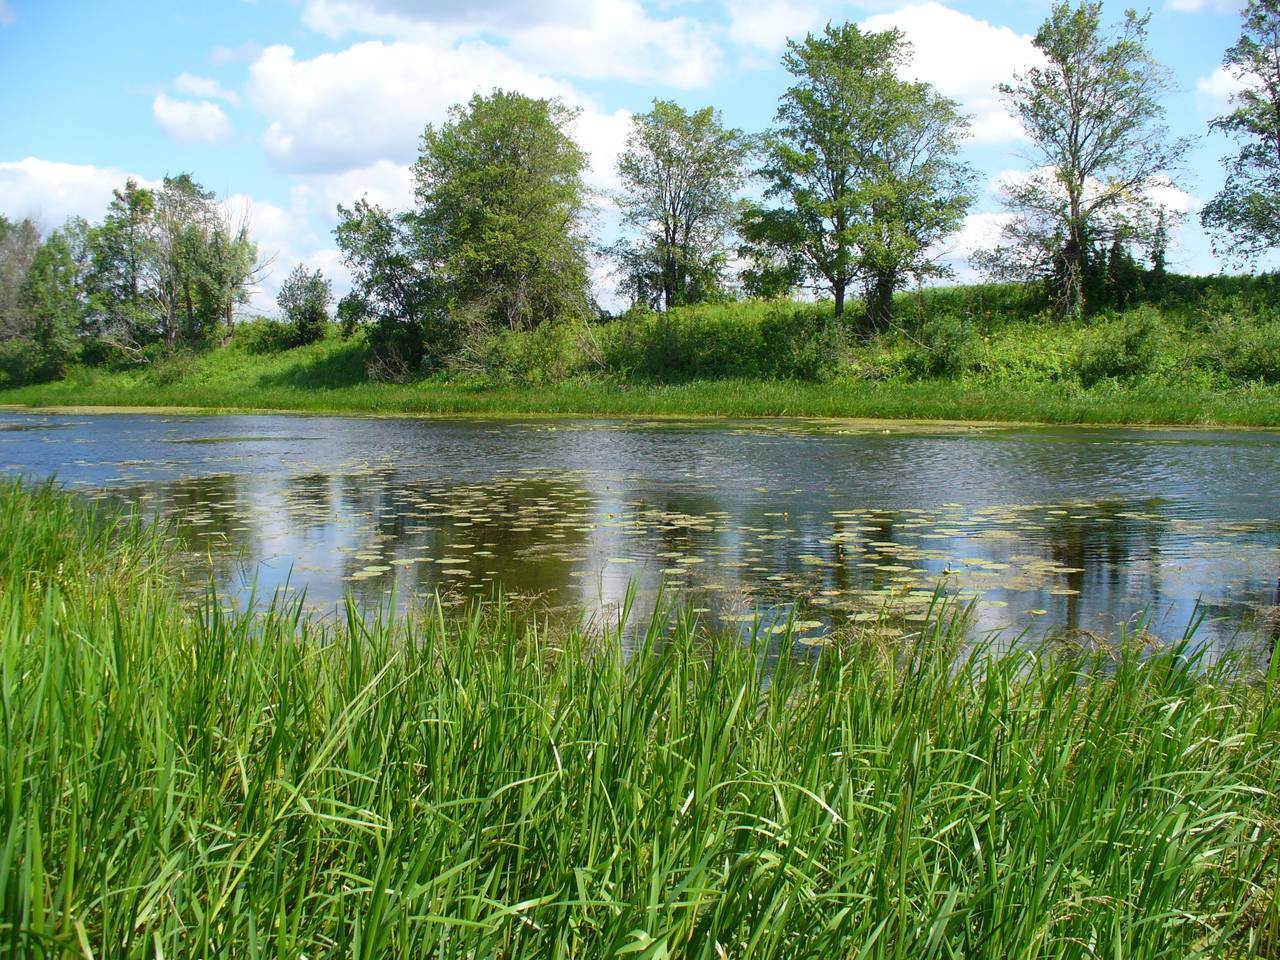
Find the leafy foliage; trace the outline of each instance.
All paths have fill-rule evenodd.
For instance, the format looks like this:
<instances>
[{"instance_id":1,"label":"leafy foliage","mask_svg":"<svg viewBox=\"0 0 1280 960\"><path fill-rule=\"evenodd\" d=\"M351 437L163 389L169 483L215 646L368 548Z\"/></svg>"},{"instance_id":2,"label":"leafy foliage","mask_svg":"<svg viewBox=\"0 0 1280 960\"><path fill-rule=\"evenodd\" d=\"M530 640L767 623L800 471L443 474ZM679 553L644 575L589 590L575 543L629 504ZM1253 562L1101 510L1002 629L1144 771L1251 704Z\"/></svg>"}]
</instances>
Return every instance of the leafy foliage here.
<instances>
[{"instance_id":1,"label":"leafy foliage","mask_svg":"<svg viewBox=\"0 0 1280 960\"><path fill-rule=\"evenodd\" d=\"M751 283L760 293L775 289L789 278L802 277L831 291L837 318L843 317L847 289L856 283L864 287L865 330L880 329L889 322L894 292L909 281L943 274L930 251L936 242L958 228L970 203L971 171L956 156L967 125L954 103L926 84L909 82L898 76L910 53L900 31L862 32L856 25L828 26L820 36L808 35L802 43L790 41L782 63L797 82L783 94L776 117L777 127L764 137L767 195L784 203L776 208L748 207L742 225L747 257L753 262Z\"/></svg>"},{"instance_id":2,"label":"leafy foliage","mask_svg":"<svg viewBox=\"0 0 1280 960\"><path fill-rule=\"evenodd\" d=\"M1102 27L1100 2L1073 3L1058 0L1033 40L1045 63L1029 70L999 88L1031 140L1039 165L1023 177L1005 179L1003 200L1013 217L1004 230L1001 246L979 258L991 274L1010 279L1045 281L1063 315L1079 316L1085 311L1091 258L1115 243L1149 245L1157 228L1159 205L1153 198L1152 187L1169 182L1166 174L1188 145L1185 141L1167 142L1161 96L1168 84L1166 71L1150 56L1145 35L1149 19L1128 11L1112 33Z\"/></svg>"},{"instance_id":3,"label":"leafy foliage","mask_svg":"<svg viewBox=\"0 0 1280 960\"><path fill-rule=\"evenodd\" d=\"M421 218L413 213L390 213L361 198L352 208L337 207L341 219L335 230L335 239L353 279L351 292L338 304L338 317L348 334L360 324L370 324L376 361L383 370L433 368L455 351L460 340L459 327L445 307L436 246Z\"/></svg>"},{"instance_id":4,"label":"leafy foliage","mask_svg":"<svg viewBox=\"0 0 1280 960\"><path fill-rule=\"evenodd\" d=\"M320 270L310 271L302 264L298 264L282 284L277 297L277 304L293 329L293 341L298 344L309 344L322 337L329 319L328 308L333 299L330 281L324 277Z\"/></svg>"},{"instance_id":5,"label":"leafy foliage","mask_svg":"<svg viewBox=\"0 0 1280 960\"><path fill-rule=\"evenodd\" d=\"M741 131L724 127L720 114L711 107L689 112L672 101L655 100L649 113L634 115L627 145L617 163L622 185L620 200L624 223L639 233L639 238L621 242L616 250L623 268L625 287L634 302L665 309L715 298L721 289L728 254L725 238L737 211L733 193L742 185L749 142Z\"/></svg>"},{"instance_id":6,"label":"leafy foliage","mask_svg":"<svg viewBox=\"0 0 1280 960\"><path fill-rule=\"evenodd\" d=\"M588 158L568 133L577 112L557 101L497 90L452 108L446 124L426 127L414 173L416 198L424 235L434 243L441 274L446 277L450 311L468 328L531 329L548 320L588 316L590 303L582 222L587 202L583 178Z\"/></svg>"},{"instance_id":7,"label":"leafy foliage","mask_svg":"<svg viewBox=\"0 0 1280 960\"><path fill-rule=\"evenodd\" d=\"M1280 245L1280 2L1276 0L1250 0L1243 14L1243 32L1237 43L1227 51L1222 64L1240 87L1231 97L1236 109L1214 121L1212 127L1227 134L1240 145L1236 155L1223 160L1227 175L1223 188L1201 211L1202 224L1214 235L1216 252L1246 262Z\"/></svg>"},{"instance_id":8,"label":"leafy foliage","mask_svg":"<svg viewBox=\"0 0 1280 960\"><path fill-rule=\"evenodd\" d=\"M1077 362L1077 368L1080 379L1087 387L1107 379L1125 380L1140 376L1152 369L1159 354L1161 338L1164 334L1164 328L1158 313L1150 307L1145 307L1119 318L1108 318L1100 322L1091 330L1080 351Z\"/></svg>"}]
</instances>

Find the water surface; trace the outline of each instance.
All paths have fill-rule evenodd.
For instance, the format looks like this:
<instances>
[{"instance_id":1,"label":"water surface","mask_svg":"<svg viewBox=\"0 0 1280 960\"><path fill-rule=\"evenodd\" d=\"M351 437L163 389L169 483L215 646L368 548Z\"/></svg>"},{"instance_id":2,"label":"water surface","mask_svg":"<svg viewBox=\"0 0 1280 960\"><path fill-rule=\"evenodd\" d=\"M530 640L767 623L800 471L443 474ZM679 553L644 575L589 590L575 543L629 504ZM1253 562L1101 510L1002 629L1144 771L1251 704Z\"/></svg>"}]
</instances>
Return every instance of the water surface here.
<instances>
[{"instance_id":1,"label":"water surface","mask_svg":"<svg viewBox=\"0 0 1280 960\"><path fill-rule=\"evenodd\" d=\"M634 581L643 612L661 583L707 619L744 623L762 613L767 625L793 615L809 637L820 638L835 624L874 618L888 606L902 616L921 618L937 587L973 602L978 628L1114 632L1141 616L1158 637L1180 636L1199 603L1207 617L1199 636L1217 645L1270 638L1280 599L1280 434L1272 432L1070 428L839 425L786 422L705 423L367 418L294 416L40 415L0 411L0 470L57 479L90 495L125 499L176 525L192 579L209 578L241 602L282 590L305 592L308 604L328 610L349 590L365 603L395 595L401 604L441 592L448 604L497 590L546 606L611 611Z\"/></svg>"}]
</instances>

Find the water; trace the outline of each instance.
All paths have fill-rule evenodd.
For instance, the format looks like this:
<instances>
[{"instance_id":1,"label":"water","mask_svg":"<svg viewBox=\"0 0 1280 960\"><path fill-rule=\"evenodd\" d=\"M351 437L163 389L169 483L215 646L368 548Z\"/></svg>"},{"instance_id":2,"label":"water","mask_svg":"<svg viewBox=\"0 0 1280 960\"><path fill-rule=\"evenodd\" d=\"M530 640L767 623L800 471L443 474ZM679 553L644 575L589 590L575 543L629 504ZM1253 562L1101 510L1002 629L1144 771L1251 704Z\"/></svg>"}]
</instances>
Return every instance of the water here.
<instances>
[{"instance_id":1,"label":"water","mask_svg":"<svg viewBox=\"0 0 1280 960\"><path fill-rule=\"evenodd\" d=\"M540 607L612 612L634 581L643 613L661 584L706 619L742 624L760 615L768 629L790 615L812 639L841 623L871 619L887 608L907 618L922 618L936 587L974 602L977 629L1116 631L1143 615L1152 634L1179 637L1199 604L1207 617L1198 636L1216 645L1272 639L1280 602L1280 433L1099 428L954 427L787 422L701 423L365 418L287 416L39 415L0 411L0 470L57 479L94 496L126 500L175 523L191 581L214 579L225 594L244 602L285 589L304 593L310 606L329 610L348 590L367 603L395 595L402 604L441 591L449 604L497 590Z\"/></svg>"}]
</instances>

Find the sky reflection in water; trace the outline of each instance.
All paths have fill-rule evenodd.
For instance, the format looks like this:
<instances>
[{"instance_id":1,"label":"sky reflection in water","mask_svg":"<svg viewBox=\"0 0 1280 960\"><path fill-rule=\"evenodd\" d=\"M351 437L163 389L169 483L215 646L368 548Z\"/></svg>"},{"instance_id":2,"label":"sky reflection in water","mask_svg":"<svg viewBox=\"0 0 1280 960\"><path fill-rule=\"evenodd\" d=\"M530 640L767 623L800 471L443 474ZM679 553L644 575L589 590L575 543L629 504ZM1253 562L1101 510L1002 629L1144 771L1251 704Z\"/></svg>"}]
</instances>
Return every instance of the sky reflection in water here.
<instances>
[{"instance_id":1,"label":"sky reflection in water","mask_svg":"<svg viewBox=\"0 0 1280 960\"><path fill-rule=\"evenodd\" d=\"M1151 431L1120 428L964 428L773 423L716 424L379 419L281 416L187 417L133 415L49 416L0 412L0 468L139 503L148 513L172 519L192 557L191 579L209 578L242 601L283 589L306 593L308 604L328 610L349 590L364 602L383 601L393 590L402 603L441 590L450 603L497 590L552 607L612 610L635 581L643 614L663 581L703 617L732 622L796 615L808 637L821 637L832 624L874 618L887 604L906 617L921 617L937 586L974 601L977 629L1083 629L1109 634L1144 611L1154 632L1167 639L1182 634L1199 598L1209 614L1200 636L1215 644L1272 635L1280 573L1280 435L1266 432Z\"/></svg>"}]
</instances>

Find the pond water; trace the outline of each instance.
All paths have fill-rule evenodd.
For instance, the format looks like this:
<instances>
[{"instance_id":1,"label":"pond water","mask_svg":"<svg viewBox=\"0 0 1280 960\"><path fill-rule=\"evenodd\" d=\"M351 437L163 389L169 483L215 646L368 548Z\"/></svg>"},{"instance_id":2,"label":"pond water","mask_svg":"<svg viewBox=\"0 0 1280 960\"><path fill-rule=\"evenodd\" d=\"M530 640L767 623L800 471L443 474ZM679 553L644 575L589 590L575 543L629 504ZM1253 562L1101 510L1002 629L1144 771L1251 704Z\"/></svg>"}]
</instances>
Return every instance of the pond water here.
<instances>
[{"instance_id":1,"label":"pond water","mask_svg":"<svg viewBox=\"0 0 1280 960\"><path fill-rule=\"evenodd\" d=\"M768 630L790 615L808 637L819 638L835 624L876 618L886 607L907 618L922 618L936 587L973 603L976 629L1091 631L1112 634L1141 615L1157 637L1179 637L1200 605L1206 618L1198 637L1215 645L1274 640L1280 602L1280 432L774 422L711 423L370 418L294 416L45 415L0 411L0 471L57 479L92 496L125 500L175 523L193 579L210 579L242 602L281 590L303 593L309 605L330 610L349 591L363 602L413 600L441 591L449 604L496 591L555 607L612 612L634 582L642 615L660 585L711 622L745 623L760 615Z\"/></svg>"}]
</instances>

